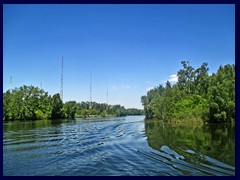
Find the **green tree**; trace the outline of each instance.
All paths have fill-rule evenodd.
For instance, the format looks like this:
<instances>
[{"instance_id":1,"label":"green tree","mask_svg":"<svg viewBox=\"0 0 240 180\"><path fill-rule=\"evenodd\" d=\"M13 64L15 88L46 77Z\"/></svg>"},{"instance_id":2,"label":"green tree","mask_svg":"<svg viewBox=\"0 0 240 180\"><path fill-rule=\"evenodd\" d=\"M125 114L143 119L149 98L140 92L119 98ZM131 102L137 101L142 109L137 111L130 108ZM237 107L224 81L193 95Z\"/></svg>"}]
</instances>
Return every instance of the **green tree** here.
<instances>
[{"instance_id":1,"label":"green tree","mask_svg":"<svg viewBox=\"0 0 240 180\"><path fill-rule=\"evenodd\" d=\"M144 108L145 117L150 119L155 118L165 120L177 119L194 120L201 120L207 122L231 122L235 120L235 65L230 65L220 66L216 74L214 72L211 76L207 75L209 70L207 62L203 63L200 67L195 70L187 61L182 61L183 69L178 70L178 83L173 85L167 81L165 87L162 86L156 87L147 92L147 95L141 97L141 101Z\"/></svg>"},{"instance_id":2,"label":"green tree","mask_svg":"<svg viewBox=\"0 0 240 180\"><path fill-rule=\"evenodd\" d=\"M189 62L187 61L181 61L182 66L183 64L183 69L179 70L177 74L178 78L178 83L177 83L180 89L182 90L186 90L186 93L194 93L195 91L194 85L193 83L195 75L195 72L193 67L189 65Z\"/></svg>"},{"instance_id":3,"label":"green tree","mask_svg":"<svg viewBox=\"0 0 240 180\"><path fill-rule=\"evenodd\" d=\"M61 100L60 95L58 92L56 95L55 93L51 99L51 103L52 109L51 118L54 119L59 119L64 118L63 105L62 98Z\"/></svg>"},{"instance_id":4,"label":"green tree","mask_svg":"<svg viewBox=\"0 0 240 180\"><path fill-rule=\"evenodd\" d=\"M194 85L195 83L196 92L197 94L202 95L205 97L207 96L209 85L210 87L210 83L208 74L209 68L206 66L208 66L208 62L207 64L206 62L202 64L201 67L196 69L195 74L195 78Z\"/></svg>"},{"instance_id":5,"label":"green tree","mask_svg":"<svg viewBox=\"0 0 240 180\"><path fill-rule=\"evenodd\" d=\"M229 64L223 67L221 65L218 70L217 74L213 74L211 77L211 86L209 89L208 95L210 104L210 108L209 121L212 122L230 122L234 120L235 118L235 66L233 65L229 65Z\"/></svg>"},{"instance_id":6,"label":"green tree","mask_svg":"<svg viewBox=\"0 0 240 180\"><path fill-rule=\"evenodd\" d=\"M76 101L69 101L65 103L64 104L63 106L65 117L69 119L75 119L76 109L77 109L77 105Z\"/></svg>"},{"instance_id":7,"label":"green tree","mask_svg":"<svg viewBox=\"0 0 240 180\"><path fill-rule=\"evenodd\" d=\"M50 100L48 94L41 89L38 88L33 86L28 86L24 85L19 88L16 88L11 91L9 90L3 94L4 100L3 99L4 111L4 120L28 120L42 119L49 118L51 110Z\"/></svg>"}]
</instances>

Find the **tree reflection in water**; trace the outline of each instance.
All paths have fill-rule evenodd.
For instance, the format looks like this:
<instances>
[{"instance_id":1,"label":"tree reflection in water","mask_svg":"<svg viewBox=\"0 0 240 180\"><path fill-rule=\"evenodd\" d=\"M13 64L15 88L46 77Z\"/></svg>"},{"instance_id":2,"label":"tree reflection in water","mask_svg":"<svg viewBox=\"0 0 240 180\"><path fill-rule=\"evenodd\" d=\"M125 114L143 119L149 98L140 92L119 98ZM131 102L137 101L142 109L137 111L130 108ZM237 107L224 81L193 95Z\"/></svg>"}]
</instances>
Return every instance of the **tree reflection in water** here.
<instances>
[{"instance_id":1,"label":"tree reflection in water","mask_svg":"<svg viewBox=\"0 0 240 180\"><path fill-rule=\"evenodd\" d=\"M200 163L204 162L209 164L209 157L231 166L235 167L235 126L230 124L223 124L219 125L213 124L203 125L181 124L175 124L165 123L159 120L145 120L145 129L147 137L147 141L150 147L158 151L168 151L168 153L175 153L180 155L184 157L188 160L195 163ZM167 146L170 150L166 149Z\"/></svg>"}]
</instances>

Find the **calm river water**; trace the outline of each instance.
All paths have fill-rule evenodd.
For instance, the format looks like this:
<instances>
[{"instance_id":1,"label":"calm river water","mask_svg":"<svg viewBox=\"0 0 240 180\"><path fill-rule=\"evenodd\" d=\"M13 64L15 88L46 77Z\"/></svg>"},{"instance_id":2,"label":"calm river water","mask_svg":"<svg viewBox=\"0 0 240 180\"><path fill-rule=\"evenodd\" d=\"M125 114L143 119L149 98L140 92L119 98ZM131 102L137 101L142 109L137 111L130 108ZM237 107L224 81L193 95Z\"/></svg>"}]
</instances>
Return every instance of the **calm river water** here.
<instances>
[{"instance_id":1,"label":"calm river water","mask_svg":"<svg viewBox=\"0 0 240 180\"><path fill-rule=\"evenodd\" d=\"M4 122L3 145L3 175L52 175L75 176L136 175L170 176L189 175L197 176L200 175L235 175L235 127L226 125L188 126L172 125L154 120L144 120L144 116L129 116L125 117L120 117L89 119L63 120L45 120L20 122L16 121L10 122Z\"/></svg>"}]
</instances>

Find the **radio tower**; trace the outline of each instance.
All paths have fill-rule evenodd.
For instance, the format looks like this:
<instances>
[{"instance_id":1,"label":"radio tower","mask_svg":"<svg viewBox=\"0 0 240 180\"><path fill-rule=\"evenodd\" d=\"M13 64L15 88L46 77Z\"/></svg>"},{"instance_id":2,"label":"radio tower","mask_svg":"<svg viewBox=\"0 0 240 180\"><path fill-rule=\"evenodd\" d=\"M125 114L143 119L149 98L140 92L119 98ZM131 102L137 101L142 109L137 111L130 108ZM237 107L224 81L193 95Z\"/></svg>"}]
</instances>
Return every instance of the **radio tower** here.
<instances>
[{"instance_id":1,"label":"radio tower","mask_svg":"<svg viewBox=\"0 0 240 180\"><path fill-rule=\"evenodd\" d=\"M61 85L60 96L63 102L63 55L62 57L62 63L61 76Z\"/></svg>"},{"instance_id":2,"label":"radio tower","mask_svg":"<svg viewBox=\"0 0 240 180\"><path fill-rule=\"evenodd\" d=\"M12 74L10 77L10 91L11 93L12 85Z\"/></svg>"},{"instance_id":3,"label":"radio tower","mask_svg":"<svg viewBox=\"0 0 240 180\"><path fill-rule=\"evenodd\" d=\"M106 93L107 101L107 107L108 105L108 80L107 83L107 95Z\"/></svg>"},{"instance_id":4,"label":"radio tower","mask_svg":"<svg viewBox=\"0 0 240 180\"><path fill-rule=\"evenodd\" d=\"M106 92L107 103L106 112L108 112L108 79L107 82L107 94Z\"/></svg>"},{"instance_id":5,"label":"radio tower","mask_svg":"<svg viewBox=\"0 0 240 180\"><path fill-rule=\"evenodd\" d=\"M92 107L92 73L90 70L90 99L89 100L90 104L89 108L91 111Z\"/></svg>"}]
</instances>

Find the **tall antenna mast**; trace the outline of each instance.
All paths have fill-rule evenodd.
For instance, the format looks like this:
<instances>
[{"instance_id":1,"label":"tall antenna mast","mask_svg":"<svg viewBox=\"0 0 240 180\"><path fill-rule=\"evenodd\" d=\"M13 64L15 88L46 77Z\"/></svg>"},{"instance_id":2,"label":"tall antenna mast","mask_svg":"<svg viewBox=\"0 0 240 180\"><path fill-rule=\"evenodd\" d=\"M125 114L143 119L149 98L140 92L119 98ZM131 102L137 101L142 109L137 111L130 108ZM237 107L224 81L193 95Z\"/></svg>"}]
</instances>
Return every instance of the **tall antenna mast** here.
<instances>
[{"instance_id":1,"label":"tall antenna mast","mask_svg":"<svg viewBox=\"0 0 240 180\"><path fill-rule=\"evenodd\" d=\"M10 77L10 92L12 88L12 74Z\"/></svg>"},{"instance_id":2,"label":"tall antenna mast","mask_svg":"<svg viewBox=\"0 0 240 180\"><path fill-rule=\"evenodd\" d=\"M62 57L62 63L61 76L61 85L60 96L63 102L63 55Z\"/></svg>"},{"instance_id":3,"label":"tall antenna mast","mask_svg":"<svg viewBox=\"0 0 240 180\"><path fill-rule=\"evenodd\" d=\"M106 111L108 111L108 79L107 81L107 91L106 95L107 99L107 104Z\"/></svg>"},{"instance_id":4,"label":"tall antenna mast","mask_svg":"<svg viewBox=\"0 0 240 180\"><path fill-rule=\"evenodd\" d=\"M106 93L107 99L107 106L108 104L108 80L107 83L107 95Z\"/></svg>"},{"instance_id":5,"label":"tall antenna mast","mask_svg":"<svg viewBox=\"0 0 240 180\"><path fill-rule=\"evenodd\" d=\"M90 100L89 98L90 104L90 109L92 109L92 72L90 70Z\"/></svg>"}]
</instances>

